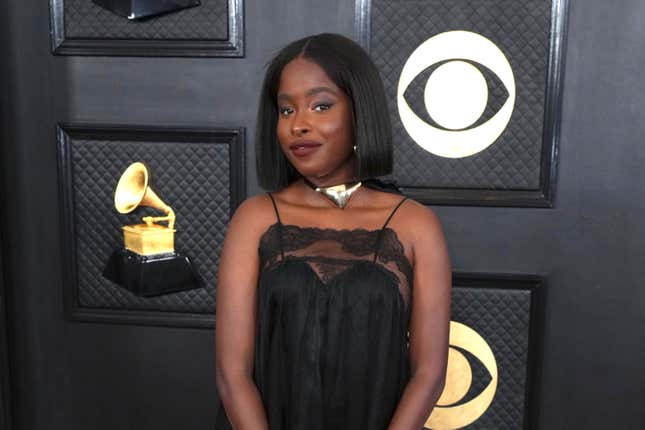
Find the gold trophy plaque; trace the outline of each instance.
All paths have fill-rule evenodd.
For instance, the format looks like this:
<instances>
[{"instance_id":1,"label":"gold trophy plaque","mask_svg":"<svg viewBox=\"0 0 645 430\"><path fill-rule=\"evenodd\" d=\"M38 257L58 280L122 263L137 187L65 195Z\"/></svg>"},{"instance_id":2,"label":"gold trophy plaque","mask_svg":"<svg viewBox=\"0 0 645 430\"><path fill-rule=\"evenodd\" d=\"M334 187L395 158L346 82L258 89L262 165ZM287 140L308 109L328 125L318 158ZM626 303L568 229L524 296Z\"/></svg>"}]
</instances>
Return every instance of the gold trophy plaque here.
<instances>
[{"instance_id":1,"label":"gold trophy plaque","mask_svg":"<svg viewBox=\"0 0 645 430\"><path fill-rule=\"evenodd\" d=\"M151 188L149 182L150 176L148 168L142 162L135 162L128 166L121 176L115 189L114 204L117 211L124 214L132 212L139 207L151 207L164 212L164 216L146 216L141 219L144 223L122 226L124 247L113 252L103 272L104 277L140 296L149 297L185 290L203 287L203 282L188 257L175 252L174 235L175 212ZM165 221L166 225L158 224Z\"/></svg>"}]
</instances>

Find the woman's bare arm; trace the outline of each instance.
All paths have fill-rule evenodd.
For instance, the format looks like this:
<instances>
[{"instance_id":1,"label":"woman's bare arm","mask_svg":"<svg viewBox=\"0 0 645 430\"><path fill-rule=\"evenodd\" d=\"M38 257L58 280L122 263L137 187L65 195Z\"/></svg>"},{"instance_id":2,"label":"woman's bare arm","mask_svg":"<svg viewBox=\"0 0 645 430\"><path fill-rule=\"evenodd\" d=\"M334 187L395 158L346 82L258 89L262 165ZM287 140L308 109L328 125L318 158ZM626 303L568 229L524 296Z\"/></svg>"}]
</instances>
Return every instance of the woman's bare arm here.
<instances>
[{"instance_id":1,"label":"woman's bare arm","mask_svg":"<svg viewBox=\"0 0 645 430\"><path fill-rule=\"evenodd\" d=\"M258 242L263 226L262 218L267 216L267 196L258 196L245 201L236 211L229 224L221 255L218 276L215 327L215 355L216 383L220 398L232 427L236 430L257 430L268 429L266 415L260 395L252 378L253 370L256 310L256 292L258 272Z\"/></svg>"},{"instance_id":2,"label":"woman's bare arm","mask_svg":"<svg viewBox=\"0 0 645 430\"><path fill-rule=\"evenodd\" d=\"M411 376L388 428L390 430L418 430L423 428L444 387L448 348L450 313L451 269L443 233L438 218L427 208L417 203L406 210L413 227L414 283L412 287L410 331L410 354Z\"/></svg>"}]
</instances>

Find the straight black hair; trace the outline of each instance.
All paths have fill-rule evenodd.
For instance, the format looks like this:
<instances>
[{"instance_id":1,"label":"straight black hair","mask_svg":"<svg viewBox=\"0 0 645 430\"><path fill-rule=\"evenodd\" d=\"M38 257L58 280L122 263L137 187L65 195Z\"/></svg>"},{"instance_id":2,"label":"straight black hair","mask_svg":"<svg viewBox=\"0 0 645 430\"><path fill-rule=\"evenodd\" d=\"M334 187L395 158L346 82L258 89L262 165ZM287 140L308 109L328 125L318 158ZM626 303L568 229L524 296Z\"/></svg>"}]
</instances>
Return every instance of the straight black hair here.
<instances>
[{"instance_id":1,"label":"straight black hair","mask_svg":"<svg viewBox=\"0 0 645 430\"><path fill-rule=\"evenodd\" d=\"M351 101L353 122L352 126L358 161L358 179L372 178L389 174L392 170L392 142L390 118L384 88L378 70L366 52L356 43L350 39L337 34L323 33L294 41L285 47L268 63L260 97L257 120L256 137L256 167L259 185L265 189L273 191L286 187L301 176L283 154L277 138L278 109L276 99L282 70L291 61L299 57L305 58L318 64L335 84L346 93Z\"/></svg>"}]
</instances>

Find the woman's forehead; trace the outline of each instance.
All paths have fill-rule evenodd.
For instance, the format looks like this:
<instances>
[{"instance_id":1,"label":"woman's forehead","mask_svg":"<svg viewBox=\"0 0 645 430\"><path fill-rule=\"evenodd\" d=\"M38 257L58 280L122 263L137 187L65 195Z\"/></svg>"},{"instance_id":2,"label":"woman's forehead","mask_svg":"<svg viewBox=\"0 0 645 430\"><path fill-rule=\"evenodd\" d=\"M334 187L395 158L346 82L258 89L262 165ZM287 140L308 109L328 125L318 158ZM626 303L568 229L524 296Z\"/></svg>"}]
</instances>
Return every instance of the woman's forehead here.
<instances>
[{"instance_id":1,"label":"woman's forehead","mask_svg":"<svg viewBox=\"0 0 645 430\"><path fill-rule=\"evenodd\" d=\"M341 90L327 74L321 66L314 62L301 57L299 57L286 64L281 73L278 90L278 98L286 96L309 96L326 91L336 94Z\"/></svg>"}]
</instances>

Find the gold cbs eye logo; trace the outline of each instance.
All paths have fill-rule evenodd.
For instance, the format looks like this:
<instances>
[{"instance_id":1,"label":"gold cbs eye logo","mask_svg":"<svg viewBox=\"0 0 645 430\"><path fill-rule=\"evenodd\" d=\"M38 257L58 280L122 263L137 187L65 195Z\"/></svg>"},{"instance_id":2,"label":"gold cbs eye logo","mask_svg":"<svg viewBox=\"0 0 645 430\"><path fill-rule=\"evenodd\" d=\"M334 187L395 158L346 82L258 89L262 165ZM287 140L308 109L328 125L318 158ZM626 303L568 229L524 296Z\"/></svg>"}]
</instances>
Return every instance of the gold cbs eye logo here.
<instances>
[{"instance_id":1,"label":"gold cbs eye logo","mask_svg":"<svg viewBox=\"0 0 645 430\"><path fill-rule=\"evenodd\" d=\"M506 128L512 115L516 96L515 80L511 66L503 52L490 40L476 33L465 31L450 31L433 36L418 46L405 63L400 76L397 91L397 106L402 123L411 138L424 149L438 156L449 158L460 158L473 155L492 145ZM471 63L478 63L492 71L504 85L508 94L507 99L497 113L485 122L469 129L483 114L488 102L488 89L484 75ZM406 89L421 72L439 62L443 63L432 72L426 84L424 94L425 107L433 121L442 128L434 127L418 116L411 108L404 96Z\"/></svg>"},{"instance_id":2,"label":"gold cbs eye logo","mask_svg":"<svg viewBox=\"0 0 645 430\"><path fill-rule=\"evenodd\" d=\"M432 413L426 422L424 427L436 430L452 430L462 428L476 421L489 407L494 397L498 383L498 371L495 357L488 343L473 329L463 324L451 320L450 327L450 344L445 388ZM459 403L466 395L471 387L473 376L471 367L466 357L455 347L460 348L474 355L484 366L491 376L490 382L477 396L464 403Z\"/></svg>"}]
</instances>

